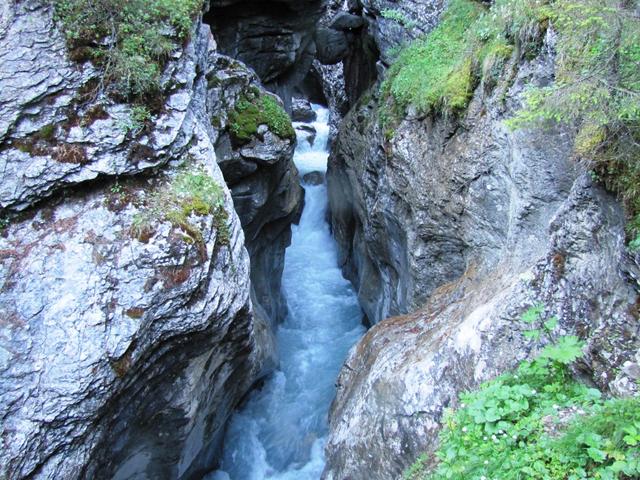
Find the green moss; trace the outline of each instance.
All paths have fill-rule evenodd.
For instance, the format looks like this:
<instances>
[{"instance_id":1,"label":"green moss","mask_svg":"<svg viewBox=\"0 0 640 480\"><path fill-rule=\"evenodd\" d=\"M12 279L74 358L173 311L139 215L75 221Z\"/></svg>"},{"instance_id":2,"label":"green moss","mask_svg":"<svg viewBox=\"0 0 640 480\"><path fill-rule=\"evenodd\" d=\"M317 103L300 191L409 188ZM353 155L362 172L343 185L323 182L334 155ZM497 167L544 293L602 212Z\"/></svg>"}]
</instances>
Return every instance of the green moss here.
<instances>
[{"instance_id":1,"label":"green moss","mask_svg":"<svg viewBox=\"0 0 640 480\"><path fill-rule=\"evenodd\" d=\"M276 100L274 97L267 95L261 97L261 108L268 126L275 134L283 138L295 139L295 133L289 116Z\"/></svg>"},{"instance_id":2,"label":"green moss","mask_svg":"<svg viewBox=\"0 0 640 480\"><path fill-rule=\"evenodd\" d=\"M222 121L219 115L215 115L211 117L211 125L216 129L217 129L221 128L222 124Z\"/></svg>"},{"instance_id":3,"label":"green moss","mask_svg":"<svg viewBox=\"0 0 640 480\"><path fill-rule=\"evenodd\" d=\"M224 246L228 246L230 242L230 230L228 224L228 214L224 207L220 206L214 213L214 220L216 227L218 235L217 236L217 244Z\"/></svg>"},{"instance_id":4,"label":"green moss","mask_svg":"<svg viewBox=\"0 0 640 480\"><path fill-rule=\"evenodd\" d=\"M51 143L55 141L55 124L48 124L43 127L35 134L34 134L36 138L46 141Z\"/></svg>"},{"instance_id":5,"label":"green moss","mask_svg":"<svg viewBox=\"0 0 640 480\"><path fill-rule=\"evenodd\" d=\"M192 167L186 169L176 176L171 182L150 195L144 212L137 214L134 218L131 229L132 237L140 239L148 239L156 223L167 221L186 234L185 239L188 243L202 244L204 240L200 227L192 223L191 216L217 215L218 210L222 207L224 199L222 189L204 170Z\"/></svg>"},{"instance_id":6,"label":"green moss","mask_svg":"<svg viewBox=\"0 0 640 480\"><path fill-rule=\"evenodd\" d=\"M241 143L246 143L257 134L260 125L265 125L275 134L284 139L295 139L295 133L289 116L272 95L262 95L260 91L256 89L258 91L252 91L248 93L236 102L235 108L229 113L229 130L235 140Z\"/></svg>"},{"instance_id":7,"label":"green moss","mask_svg":"<svg viewBox=\"0 0 640 480\"><path fill-rule=\"evenodd\" d=\"M452 0L448 9L438 27L431 32L426 38L415 41L400 52L396 61L390 68L382 85L382 94L388 108L392 106L402 114L407 107L411 105L421 112L428 113L436 109L447 108L454 110L464 108L471 94L470 90L473 82L469 48L466 32L468 27L476 22L483 10L479 4L471 0Z\"/></svg>"},{"instance_id":8,"label":"green moss","mask_svg":"<svg viewBox=\"0 0 640 480\"><path fill-rule=\"evenodd\" d=\"M188 216L192 214L202 216L210 214L212 209L212 205L208 203L201 198L191 198L182 205L182 211L183 215Z\"/></svg>"}]
</instances>

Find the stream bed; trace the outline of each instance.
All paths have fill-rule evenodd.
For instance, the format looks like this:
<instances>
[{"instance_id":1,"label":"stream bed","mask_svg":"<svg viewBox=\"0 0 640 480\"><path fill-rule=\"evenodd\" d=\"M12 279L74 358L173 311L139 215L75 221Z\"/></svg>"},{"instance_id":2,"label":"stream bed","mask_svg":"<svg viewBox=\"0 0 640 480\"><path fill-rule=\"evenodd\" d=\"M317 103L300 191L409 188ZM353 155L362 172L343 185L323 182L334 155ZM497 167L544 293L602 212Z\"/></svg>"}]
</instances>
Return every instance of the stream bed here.
<instances>
[{"instance_id":1,"label":"stream bed","mask_svg":"<svg viewBox=\"0 0 640 480\"><path fill-rule=\"evenodd\" d=\"M328 429L327 420L328 411L335 392L335 381L349 349L364 333L361 313L354 290L338 268L337 249L326 221L327 191L325 184L313 185L304 183L305 205L299 225L293 227L292 245L286 250L283 287L288 306L288 316L276 331L280 362L279 369L267 379L261 389L254 391L245 405L232 417L225 436L221 469L206 478L213 480L319 480L324 466L324 446ZM314 104L317 120L309 124L317 133L311 144L312 135L297 128L298 144L294 159L302 177L309 172L326 172L328 153L328 110Z\"/></svg>"}]
</instances>

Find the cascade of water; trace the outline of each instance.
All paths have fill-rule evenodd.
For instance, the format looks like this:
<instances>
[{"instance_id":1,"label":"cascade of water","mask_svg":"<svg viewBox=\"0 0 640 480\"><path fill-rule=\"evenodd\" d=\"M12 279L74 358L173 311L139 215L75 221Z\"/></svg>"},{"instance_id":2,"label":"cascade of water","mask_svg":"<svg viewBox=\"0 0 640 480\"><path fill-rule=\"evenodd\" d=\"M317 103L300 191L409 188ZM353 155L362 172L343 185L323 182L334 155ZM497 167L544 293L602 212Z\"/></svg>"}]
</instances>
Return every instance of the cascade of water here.
<instances>
[{"instance_id":1,"label":"cascade of water","mask_svg":"<svg viewBox=\"0 0 640 480\"><path fill-rule=\"evenodd\" d=\"M280 355L280 367L232 418L227 431L221 469L207 478L214 480L318 480L324 467L323 451L327 430L327 412L335 392L334 384L349 348L363 335L362 316L353 288L342 276L337 264L337 250L326 223L327 193L325 185L303 185L305 192L305 207L299 225L293 227L292 245L286 251L283 286L289 309L289 315L276 333ZM314 104L318 119L311 124L317 132L313 145L308 140L308 133L298 130L298 145L294 159L301 175L314 171L326 172L328 133L328 110Z\"/></svg>"}]
</instances>

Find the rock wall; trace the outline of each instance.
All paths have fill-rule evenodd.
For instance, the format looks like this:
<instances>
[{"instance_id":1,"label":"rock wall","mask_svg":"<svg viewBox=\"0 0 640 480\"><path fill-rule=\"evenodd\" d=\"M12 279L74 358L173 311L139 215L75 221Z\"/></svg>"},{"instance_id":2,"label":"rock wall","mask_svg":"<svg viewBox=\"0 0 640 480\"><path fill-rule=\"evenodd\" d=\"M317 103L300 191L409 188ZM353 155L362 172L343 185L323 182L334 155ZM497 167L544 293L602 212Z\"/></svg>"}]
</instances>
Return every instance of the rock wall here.
<instances>
[{"instance_id":1,"label":"rock wall","mask_svg":"<svg viewBox=\"0 0 640 480\"><path fill-rule=\"evenodd\" d=\"M252 285L276 276L300 198L298 190L282 193L297 181L290 157L291 145L262 130L262 142L248 155L271 175L259 201L281 209L269 216L258 206L251 223L244 220L253 257L261 267L252 271L241 225L219 164L225 164L220 149L226 126L214 120L227 114L221 98L235 98L236 91L217 82L227 60L220 57L208 26L195 22L190 41L172 56L163 75L164 105L146 121L135 121L131 107L100 94L98 73L90 63L79 65L68 59L64 39L53 22L51 5L35 0L5 2L0 9L0 63L11 68L0 76L0 289L0 398L1 422L0 478L198 479L213 466L227 417L254 382L277 362L270 325L281 306L278 288L252 293ZM192 203L176 185L185 178L218 186L221 204L214 211ZM238 75L258 89L255 78L237 62Z\"/></svg>"},{"instance_id":2,"label":"rock wall","mask_svg":"<svg viewBox=\"0 0 640 480\"><path fill-rule=\"evenodd\" d=\"M220 44L222 52L251 66L268 88L282 97L288 110L293 90L306 76L317 52L315 38L316 23L323 11L323 4L322 0L284 1L238 0L212 0L210 13L204 19L210 25Z\"/></svg>"},{"instance_id":3,"label":"rock wall","mask_svg":"<svg viewBox=\"0 0 640 480\"><path fill-rule=\"evenodd\" d=\"M295 138L281 138L266 129L259 131L248 141L241 144L236 143L229 131L229 114L240 100L259 86L259 79L242 64L228 57L219 56L208 78L215 111L219 113L213 119L221 132L215 144L218 164L232 193L236 210L241 220L251 261L251 279L254 304L258 305L272 326L283 320L287 312L286 304L281 289L281 281L285 250L291 240L291 224L298 221L303 205L303 190L300 184L297 170L293 162Z\"/></svg>"},{"instance_id":4,"label":"rock wall","mask_svg":"<svg viewBox=\"0 0 640 480\"><path fill-rule=\"evenodd\" d=\"M328 182L333 227L344 272L356 287L362 307L372 323L377 323L351 352L338 379L338 391L330 413L330 435L326 450L327 464L322 478L359 480L396 479L422 452L434 452L443 409L456 405L457 395L535 355L542 345L521 335L520 315L532 304L543 302L549 315L558 315L561 333L576 333L587 342L586 355L577 373L606 391L622 394L637 394L637 386L622 365L633 360L640 346L640 323L638 319L637 261L625 251L624 214L616 199L593 182L585 168L571 159L571 131L510 131L503 123L520 105L526 84L547 84L553 80L553 33L549 31L539 57L529 61L515 53L499 86L480 84L466 113L459 118L409 115L391 132L381 131L376 87L363 97L345 118L329 161Z\"/></svg>"}]
</instances>

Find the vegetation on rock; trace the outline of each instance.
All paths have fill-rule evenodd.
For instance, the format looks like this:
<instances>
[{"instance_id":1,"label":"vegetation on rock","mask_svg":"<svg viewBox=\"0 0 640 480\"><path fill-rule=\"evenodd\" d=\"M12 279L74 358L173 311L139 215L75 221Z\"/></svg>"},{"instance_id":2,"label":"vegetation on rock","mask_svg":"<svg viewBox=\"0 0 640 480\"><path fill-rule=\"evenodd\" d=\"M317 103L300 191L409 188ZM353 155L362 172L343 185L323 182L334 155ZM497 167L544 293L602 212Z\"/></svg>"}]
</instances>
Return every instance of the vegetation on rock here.
<instances>
[{"instance_id":1,"label":"vegetation on rock","mask_svg":"<svg viewBox=\"0 0 640 480\"><path fill-rule=\"evenodd\" d=\"M264 125L268 126L269 130L284 139L295 139L295 133L289 116L286 112L273 96L267 94L263 94L257 89L245 93L243 97L237 101L234 108L229 115L229 130L235 140L241 143L247 142L257 134L260 125Z\"/></svg>"},{"instance_id":2,"label":"vegetation on rock","mask_svg":"<svg viewBox=\"0 0 640 480\"><path fill-rule=\"evenodd\" d=\"M635 246L640 247L640 17L633 11L637 2L621 2L617 0L495 0L490 7L476 0L452 0L440 23L427 37L416 40L401 51L381 87L382 103L381 118L383 125L403 117L409 108L423 114L436 113L455 114L465 110L476 86L482 81L495 85L490 77L510 77L503 74L505 62L515 52L524 59L533 59L542 44L543 35L550 27L557 35L555 42L555 82L545 86L531 86L525 96L525 105L507 124L513 128L561 124L576 131L574 146L576 157L587 161L607 187L622 196L631 220L629 227Z\"/></svg>"},{"instance_id":3,"label":"vegetation on rock","mask_svg":"<svg viewBox=\"0 0 640 480\"><path fill-rule=\"evenodd\" d=\"M380 12L382 17L396 22L406 28L411 29L416 27L416 22L410 19L402 12L398 10L394 9L385 9Z\"/></svg>"},{"instance_id":4,"label":"vegetation on rock","mask_svg":"<svg viewBox=\"0 0 640 480\"><path fill-rule=\"evenodd\" d=\"M200 228L192 223L191 216L197 216L214 215L215 222L219 238L224 242L228 242L229 235L223 203L223 193L222 189L209 174L200 168L188 167L177 175L171 182L151 194L145 205L145 210L134 217L132 228L132 235L141 240L149 239L156 223L167 221L184 232L184 238L186 242L202 244L204 240Z\"/></svg>"},{"instance_id":5,"label":"vegetation on rock","mask_svg":"<svg viewBox=\"0 0 640 480\"><path fill-rule=\"evenodd\" d=\"M408 480L472 479L484 480L555 479L621 479L638 478L640 471L640 399L603 399L601 393L573 379L569 369L571 363L582 356L582 344L576 337L565 336L543 349L541 355L532 361L523 362L515 372L503 375L481 386L477 391L461 394L459 410L446 412L436 458L422 457L404 474ZM524 322L539 326L525 332L530 339L551 334L557 324L555 317L542 321L543 308L538 304L523 314Z\"/></svg>"},{"instance_id":6,"label":"vegetation on rock","mask_svg":"<svg viewBox=\"0 0 640 480\"><path fill-rule=\"evenodd\" d=\"M387 120L392 116L402 116L409 106L422 113L430 113L436 111L458 112L465 109L482 72L482 64L489 59L503 59L510 56L515 42L505 29L491 20L485 7L475 0L452 0L439 25L428 35L411 43L399 53L397 59L387 72L387 76L381 87L385 106ZM504 2L498 1L495 8Z\"/></svg>"},{"instance_id":7,"label":"vegetation on rock","mask_svg":"<svg viewBox=\"0 0 640 480\"><path fill-rule=\"evenodd\" d=\"M124 2L117 0L54 0L56 17L62 26L71 50L71 57L80 60L92 60L103 69L103 82L111 87L111 92L127 99L147 99L160 89L160 76L164 62L179 43L188 37L194 16L202 10L203 0L131 0Z\"/></svg>"}]
</instances>

